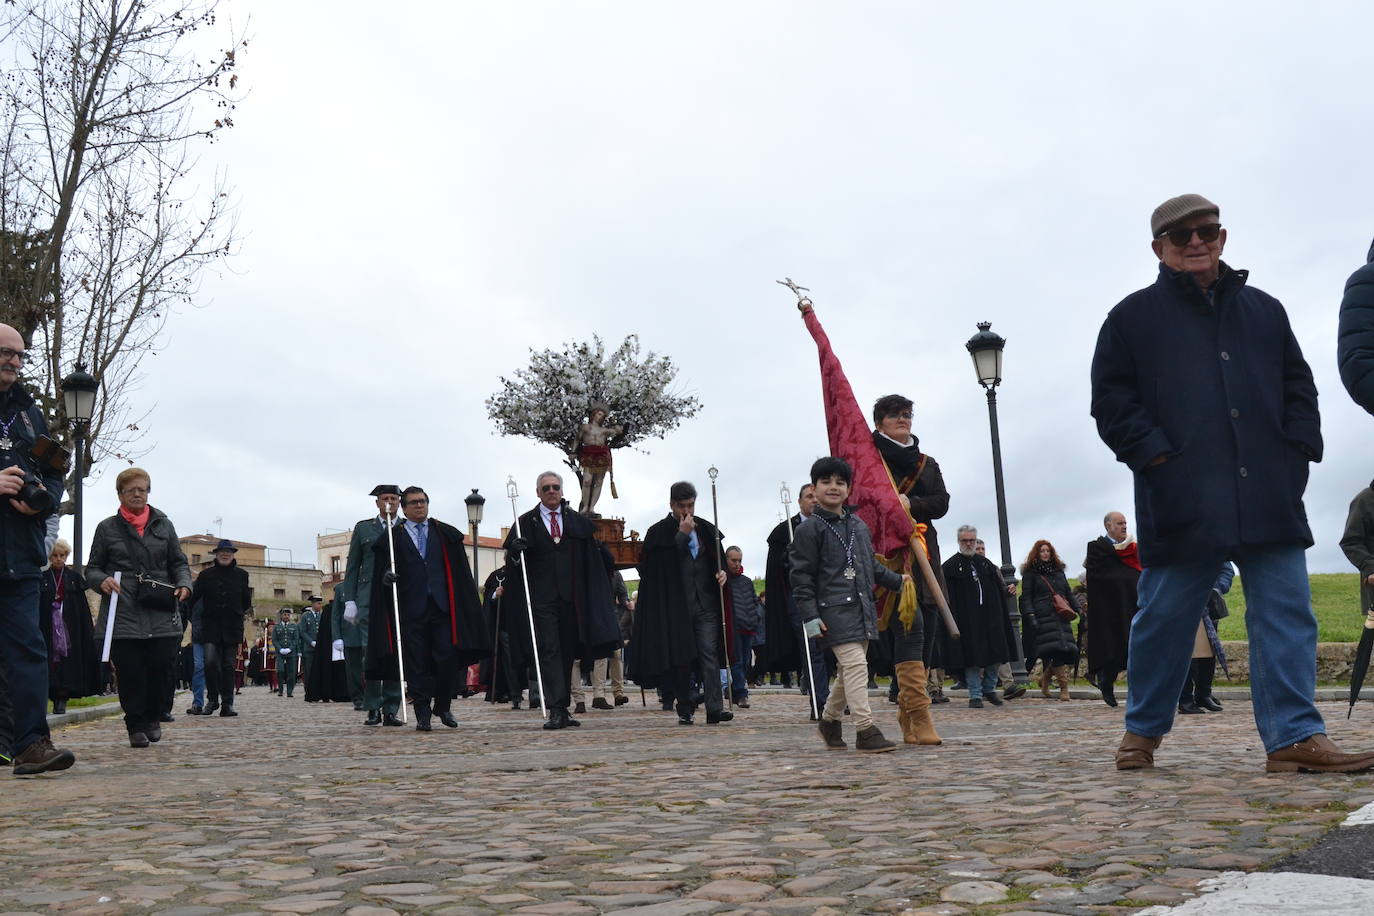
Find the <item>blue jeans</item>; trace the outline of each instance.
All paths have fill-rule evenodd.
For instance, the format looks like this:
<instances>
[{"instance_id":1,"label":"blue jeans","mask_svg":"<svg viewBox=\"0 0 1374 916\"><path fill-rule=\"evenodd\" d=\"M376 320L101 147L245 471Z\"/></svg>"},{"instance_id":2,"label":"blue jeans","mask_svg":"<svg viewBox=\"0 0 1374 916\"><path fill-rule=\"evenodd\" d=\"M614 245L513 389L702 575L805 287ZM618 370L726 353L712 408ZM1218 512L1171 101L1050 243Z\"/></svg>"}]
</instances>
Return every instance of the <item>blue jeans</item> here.
<instances>
[{"instance_id":1,"label":"blue jeans","mask_svg":"<svg viewBox=\"0 0 1374 916\"><path fill-rule=\"evenodd\" d=\"M736 631L734 644L731 657L731 689L733 701L747 700L749 695L747 673L755 638L754 634Z\"/></svg>"},{"instance_id":2,"label":"blue jeans","mask_svg":"<svg viewBox=\"0 0 1374 916\"><path fill-rule=\"evenodd\" d=\"M1232 558L1238 566L1246 599L1253 712L1264 747L1268 753L1326 731L1324 722L1315 705L1317 623L1312 611L1304 548L1298 545L1250 548ZM1200 614L1225 557L1217 555L1188 562L1144 569L1137 586L1140 609L1131 624L1127 695L1126 730L1145 737L1158 737L1170 732L1184 679L1187 675Z\"/></svg>"},{"instance_id":3,"label":"blue jeans","mask_svg":"<svg viewBox=\"0 0 1374 916\"><path fill-rule=\"evenodd\" d=\"M980 699L984 696L994 693L996 689L999 665L991 665L982 667L970 667L965 669L965 678L969 692L969 699Z\"/></svg>"},{"instance_id":4,"label":"blue jeans","mask_svg":"<svg viewBox=\"0 0 1374 916\"><path fill-rule=\"evenodd\" d=\"M203 707L204 703L205 682L204 661L204 646L199 643L192 643L193 671L191 681L191 686L194 706Z\"/></svg>"},{"instance_id":5,"label":"blue jeans","mask_svg":"<svg viewBox=\"0 0 1374 916\"><path fill-rule=\"evenodd\" d=\"M36 740L50 735L46 724L49 666L47 646L38 624L39 578L0 580L0 665L5 671L13 720L12 756L17 756Z\"/></svg>"}]
</instances>

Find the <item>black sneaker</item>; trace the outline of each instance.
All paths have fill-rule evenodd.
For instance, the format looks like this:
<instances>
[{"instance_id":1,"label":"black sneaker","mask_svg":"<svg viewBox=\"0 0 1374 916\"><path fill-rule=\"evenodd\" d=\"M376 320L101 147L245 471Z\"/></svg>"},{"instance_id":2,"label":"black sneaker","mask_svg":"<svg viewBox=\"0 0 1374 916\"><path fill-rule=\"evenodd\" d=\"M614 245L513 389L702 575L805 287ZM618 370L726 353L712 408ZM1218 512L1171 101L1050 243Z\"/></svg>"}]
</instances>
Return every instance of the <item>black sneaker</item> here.
<instances>
[{"instance_id":1,"label":"black sneaker","mask_svg":"<svg viewBox=\"0 0 1374 916\"><path fill-rule=\"evenodd\" d=\"M995 691L991 691L983 695L985 699L994 706L1001 706L1005 703L1002 698Z\"/></svg>"}]
</instances>

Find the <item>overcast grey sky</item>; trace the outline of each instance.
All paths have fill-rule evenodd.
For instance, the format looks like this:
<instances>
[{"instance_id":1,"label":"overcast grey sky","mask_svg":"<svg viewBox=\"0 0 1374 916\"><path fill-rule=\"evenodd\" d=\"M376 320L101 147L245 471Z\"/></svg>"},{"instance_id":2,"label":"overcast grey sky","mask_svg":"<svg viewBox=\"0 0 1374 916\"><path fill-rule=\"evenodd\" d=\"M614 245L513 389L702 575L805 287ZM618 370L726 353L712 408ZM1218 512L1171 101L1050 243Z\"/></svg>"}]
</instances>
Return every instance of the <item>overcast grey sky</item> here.
<instances>
[{"instance_id":1,"label":"overcast grey sky","mask_svg":"<svg viewBox=\"0 0 1374 916\"><path fill-rule=\"evenodd\" d=\"M953 505L940 527L947 551L957 524L975 523L998 555L986 405L963 344L983 319L1008 340L1000 405L1013 554L1018 564L1035 538L1054 540L1075 572L1107 509L1132 511L1129 473L1098 440L1088 410L1088 364L1105 311L1156 275L1147 222L1154 205L1176 193L1199 192L1219 202L1230 239L1224 258L1285 303L1320 390L1327 459L1314 468L1306 502L1318 543L1309 556L1313 571L1347 571L1338 543L1349 499L1374 476L1366 446L1374 421L1350 403L1334 370L1335 319L1345 277L1363 261L1374 231L1367 45L1374 14L1368 3L695 3L457 3L381 9L372 3L235 1L228 8L254 35L240 72L250 91L229 137L205 151L235 186L244 245L229 274L207 278L200 307L179 313L136 398L148 406L154 500L186 534L211 529L313 558L313 536L370 514L369 488L382 481L426 486L436 517L461 524L470 487L488 495L486 534L511 517L503 482L514 473L529 507L536 473L559 462L552 448L490 434L482 402L534 349L637 332L646 348L671 355L705 409L664 441L616 457L620 499L599 506L641 532L665 513L667 484L720 467L720 525L758 575L782 479L796 487L826 445L815 350L779 277L807 285L863 406L893 391L915 399L917 435L943 468ZM114 508L111 473L87 491L91 520Z\"/></svg>"}]
</instances>

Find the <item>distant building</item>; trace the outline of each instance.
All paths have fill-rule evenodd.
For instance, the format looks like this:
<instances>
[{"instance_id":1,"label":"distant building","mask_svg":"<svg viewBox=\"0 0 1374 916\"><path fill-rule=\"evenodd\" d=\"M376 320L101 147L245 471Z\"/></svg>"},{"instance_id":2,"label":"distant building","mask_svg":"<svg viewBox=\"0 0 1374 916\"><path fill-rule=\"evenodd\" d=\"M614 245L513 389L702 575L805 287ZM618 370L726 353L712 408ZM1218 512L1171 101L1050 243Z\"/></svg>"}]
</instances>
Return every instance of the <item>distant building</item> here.
<instances>
[{"instance_id":1,"label":"distant building","mask_svg":"<svg viewBox=\"0 0 1374 916\"><path fill-rule=\"evenodd\" d=\"M280 608L288 606L297 612L308 606L311 595L321 594L323 575L320 569L310 564L276 560L269 557L271 549L261 544L231 540L237 550L235 556L238 566L247 572L253 592L253 622L245 622L246 635L250 644L267 621L275 621ZM180 538L180 545L190 565L193 577L214 562L214 549L221 539L213 535L197 534Z\"/></svg>"},{"instance_id":2,"label":"distant building","mask_svg":"<svg viewBox=\"0 0 1374 916\"><path fill-rule=\"evenodd\" d=\"M327 602L333 600L334 589L345 577L352 532L351 528L347 530L328 529L327 533L317 535L317 563L323 574L320 593ZM500 538L479 535L476 575L478 588L495 567L504 563L503 543L509 529L502 526ZM474 559L471 543L465 543L465 551L470 567ZM470 533L464 528L465 538L470 538Z\"/></svg>"}]
</instances>

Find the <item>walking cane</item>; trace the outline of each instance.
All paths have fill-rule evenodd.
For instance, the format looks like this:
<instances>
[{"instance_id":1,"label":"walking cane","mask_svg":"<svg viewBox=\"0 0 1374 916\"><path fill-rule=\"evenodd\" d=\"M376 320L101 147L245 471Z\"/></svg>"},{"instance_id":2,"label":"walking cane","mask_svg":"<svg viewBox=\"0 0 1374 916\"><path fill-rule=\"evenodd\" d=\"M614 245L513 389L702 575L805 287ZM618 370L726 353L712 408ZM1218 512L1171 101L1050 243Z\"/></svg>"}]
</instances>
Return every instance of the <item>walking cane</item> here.
<instances>
[{"instance_id":1,"label":"walking cane","mask_svg":"<svg viewBox=\"0 0 1374 916\"><path fill-rule=\"evenodd\" d=\"M498 690L498 669L501 652L500 635L502 597L498 596L495 600L495 625L493 633L493 651L489 690L489 702L495 703ZM501 588L504 584L504 579L498 571L496 575L497 588Z\"/></svg>"},{"instance_id":2,"label":"walking cane","mask_svg":"<svg viewBox=\"0 0 1374 916\"><path fill-rule=\"evenodd\" d=\"M725 607L724 585L718 582L718 589L720 597L724 657L728 689L724 690L727 708L733 710L733 674L730 657L730 635L727 630ZM713 466L708 469L708 475L711 480L713 511L713 524L716 529L715 537L718 559L718 566L721 571L725 570L722 542L719 529L716 479L719 473L718 469Z\"/></svg>"},{"instance_id":3,"label":"walking cane","mask_svg":"<svg viewBox=\"0 0 1374 916\"><path fill-rule=\"evenodd\" d=\"M547 720L550 715L548 700L544 688L537 644L536 626L532 608L527 572L522 551L518 557L526 601L536 676L540 697L541 717ZM518 490L515 480L513 476L508 477L507 488L508 496L511 501L514 520L514 530L517 541L522 539L519 516L517 508Z\"/></svg>"},{"instance_id":4,"label":"walking cane","mask_svg":"<svg viewBox=\"0 0 1374 916\"><path fill-rule=\"evenodd\" d=\"M395 578L396 567L393 534L394 534L392 512L388 503L386 510L387 522L386 536L389 550L392 576L393 580L391 584L393 600L393 614L397 637L398 678L402 685L403 695L400 706L401 720L404 723L408 721L406 712L405 691L407 685L404 673L403 652L399 608L398 587Z\"/></svg>"},{"instance_id":5,"label":"walking cane","mask_svg":"<svg viewBox=\"0 0 1374 916\"><path fill-rule=\"evenodd\" d=\"M814 718L819 722L819 713L817 704L814 671L811 658L810 639L803 630L803 642L806 658L806 665L807 679L810 684L809 694ZM790 505L790 492L784 480L780 488L780 497L783 504L789 535L789 547L794 537L794 531L791 518Z\"/></svg>"}]
</instances>

